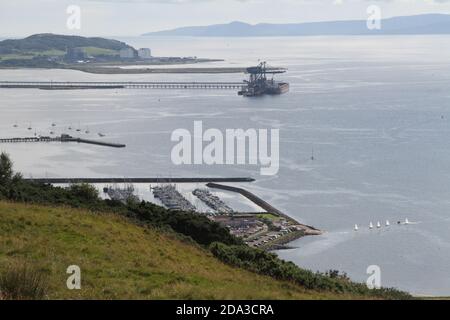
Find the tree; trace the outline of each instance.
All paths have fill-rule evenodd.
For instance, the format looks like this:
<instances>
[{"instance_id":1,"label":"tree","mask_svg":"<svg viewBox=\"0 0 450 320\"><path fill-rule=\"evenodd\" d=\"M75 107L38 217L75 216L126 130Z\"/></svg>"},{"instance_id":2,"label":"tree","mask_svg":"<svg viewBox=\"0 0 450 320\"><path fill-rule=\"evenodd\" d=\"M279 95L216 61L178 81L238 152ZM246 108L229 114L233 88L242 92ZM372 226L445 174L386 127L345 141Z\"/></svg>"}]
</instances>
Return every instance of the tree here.
<instances>
[{"instance_id":1,"label":"tree","mask_svg":"<svg viewBox=\"0 0 450 320\"><path fill-rule=\"evenodd\" d=\"M13 177L13 164L8 154L4 153L1 153L0 158L0 185L6 185L10 183Z\"/></svg>"},{"instance_id":2,"label":"tree","mask_svg":"<svg viewBox=\"0 0 450 320\"><path fill-rule=\"evenodd\" d=\"M80 184L72 184L69 188L70 193L75 196L81 200L87 203L96 202L99 198L99 194L97 189L93 186L89 184L84 183Z\"/></svg>"}]
</instances>

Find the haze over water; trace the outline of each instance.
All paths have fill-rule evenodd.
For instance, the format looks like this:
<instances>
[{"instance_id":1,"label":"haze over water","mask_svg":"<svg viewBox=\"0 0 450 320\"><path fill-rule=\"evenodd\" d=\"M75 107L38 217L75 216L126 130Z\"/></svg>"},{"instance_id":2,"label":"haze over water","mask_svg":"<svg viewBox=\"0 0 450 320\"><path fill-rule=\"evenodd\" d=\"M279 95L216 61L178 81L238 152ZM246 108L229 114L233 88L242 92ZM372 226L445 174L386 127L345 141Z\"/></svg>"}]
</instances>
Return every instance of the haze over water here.
<instances>
[{"instance_id":1,"label":"haze over water","mask_svg":"<svg viewBox=\"0 0 450 320\"><path fill-rule=\"evenodd\" d=\"M97 138L98 131L106 134L105 140L127 144L127 149L120 150L73 144L32 144L0 145L0 149L11 153L18 171L37 177L98 176L130 177L149 176L253 176L258 182L244 186L298 220L326 231L323 236L300 239L290 245L298 248L279 252L281 257L313 270L337 269L347 272L353 280L366 281L366 267L373 265L381 266L383 286L394 286L417 294L450 296L450 77L450 36L398 36L394 37L326 37L226 39L192 38L121 38L136 47L150 47L157 56L195 56L209 58L222 58L227 61L196 66L249 66L266 59L273 66L288 67L289 73L278 77L291 83L291 93L281 96L250 99L240 97L233 91L95 90L75 91L2 90L0 94L0 136L23 136L33 134L26 129L30 124L39 133L48 134L52 122L57 123L56 133L69 132L66 127L89 129L91 138ZM174 166L170 159L172 131L178 128L193 130L193 121L202 120L205 128L280 129L280 173L274 177L261 177L256 166ZM0 80L107 81L241 81L244 75L93 75L67 70L0 70ZM391 221L392 227L369 231L369 223ZM396 226L406 218L418 224ZM352 231L355 224L360 226L360 232ZM311 152L314 147L315 161L311 161ZM16 121L20 128L12 128Z\"/></svg>"}]
</instances>

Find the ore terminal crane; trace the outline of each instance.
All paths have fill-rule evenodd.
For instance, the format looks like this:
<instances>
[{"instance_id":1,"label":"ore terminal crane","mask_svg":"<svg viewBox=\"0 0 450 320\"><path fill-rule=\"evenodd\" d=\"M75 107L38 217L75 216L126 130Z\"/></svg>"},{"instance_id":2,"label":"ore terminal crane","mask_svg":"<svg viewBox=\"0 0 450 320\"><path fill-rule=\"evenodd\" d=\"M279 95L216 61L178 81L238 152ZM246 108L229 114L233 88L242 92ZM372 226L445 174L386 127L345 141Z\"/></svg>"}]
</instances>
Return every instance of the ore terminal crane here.
<instances>
[{"instance_id":1,"label":"ore terminal crane","mask_svg":"<svg viewBox=\"0 0 450 320\"><path fill-rule=\"evenodd\" d=\"M247 97L260 96L265 94L274 95L282 94L288 92L290 87L289 83L283 82L278 82L274 80L274 74L284 74L287 70L283 68L276 68L268 67L266 62L263 62L258 65L259 66L247 68L246 73L248 73L250 76L249 80L244 82L247 84L239 93L239 94ZM273 76L268 80L268 75Z\"/></svg>"}]
</instances>

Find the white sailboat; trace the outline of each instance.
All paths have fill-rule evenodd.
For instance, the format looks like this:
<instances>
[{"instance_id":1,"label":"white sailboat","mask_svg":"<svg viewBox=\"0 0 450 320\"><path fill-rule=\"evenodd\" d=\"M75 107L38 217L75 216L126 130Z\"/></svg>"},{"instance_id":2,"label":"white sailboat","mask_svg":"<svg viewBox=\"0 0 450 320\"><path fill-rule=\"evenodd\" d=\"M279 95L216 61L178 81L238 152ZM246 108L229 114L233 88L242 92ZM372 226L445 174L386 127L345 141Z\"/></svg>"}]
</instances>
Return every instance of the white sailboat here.
<instances>
[{"instance_id":1,"label":"white sailboat","mask_svg":"<svg viewBox=\"0 0 450 320\"><path fill-rule=\"evenodd\" d=\"M410 223L407 217L405 220L405 225L409 225Z\"/></svg>"},{"instance_id":2,"label":"white sailboat","mask_svg":"<svg viewBox=\"0 0 450 320\"><path fill-rule=\"evenodd\" d=\"M369 229L373 229L374 227L373 223L371 222L370 221L369 228Z\"/></svg>"},{"instance_id":3,"label":"white sailboat","mask_svg":"<svg viewBox=\"0 0 450 320\"><path fill-rule=\"evenodd\" d=\"M359 228L357 224L355 224L354 231L359 231Z\"/></svg>"},{"instance_id":4,"label":"white sailboat","mask_svg":"<svg viewBox=\"0 0 450 320\"><path fill-rule=\"evenodd\" d=\"M386 222L386 226L389 227L390 226L390 222L388 219Z\"/></svg>"},{"instance_id":5,"label":"white sailboat","mask_svg":"<svg viewBox=\"0 0 450 320\"><path fill-rule=\"evenodd\" d=\"M377 222L377 227L378 229L381 228L381 223L379 222Z\"/></svg>"}]
</instances>

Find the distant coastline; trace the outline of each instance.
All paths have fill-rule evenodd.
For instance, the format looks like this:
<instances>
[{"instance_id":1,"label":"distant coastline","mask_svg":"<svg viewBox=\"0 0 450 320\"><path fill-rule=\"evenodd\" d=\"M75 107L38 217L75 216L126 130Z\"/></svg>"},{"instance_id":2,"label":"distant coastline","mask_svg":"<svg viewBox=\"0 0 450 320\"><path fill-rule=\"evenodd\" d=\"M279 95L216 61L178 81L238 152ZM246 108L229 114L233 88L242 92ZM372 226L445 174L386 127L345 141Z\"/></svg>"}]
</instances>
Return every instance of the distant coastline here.
<instances>
[{"instance_id":1,"label":"distant coastline","mask_svg":"<svg viewBox=\"0 0 450 320\"><path fill-rule=\"evenodd\" d=\"M45 69L68 69L97 74L134 74L157 73L231 73L242 72L242 69L224 69L206 68L198 70L194 68L166 68L162 66L183 65L189 65L201 63L222 62L222 59L215 59L199 58L195 56L189 57L167 56L168 57L153 56L151 48L142 48L136 49L124 42L112 39L71 36L52 34L36 34L22 39L12 39L0 41L0 69L22 69L26 68ZM121 68L121 66L136 66L136 68ZM150 66L160 66L162 68L147 68Z\"/></svg>"},{"instance_id":2,"label":"distant coastline","mask_svg":"<svg viewBox=\"0 0 450 320\"><path fill-rule=\"evenodd\" d=\"M144 65L136 65L137 68L128 69L115 66L108 67L96 65L73 66L47 67L30 67L33 69L52 69L71 70L94 74L122 74L126 75L137 74L229 74L244 73L246 68L232 67L182 67L162 68L164 67L151 68L148 66L159 66L159 64L146 64ZM29 69L26 67L8 67L0 66L0 70L12 70ZM205 59L204 61L195 63L217 62L222 60L209 60ZM164 64L166 65L181 66L188 63L174 63L172 64Z\"/></svg>"},{"instance_id":3,"label":"distant coastline","mask_svg":"<svg viewBox=\"0 0 450 320\"><path fill-rule=\"evenodd\" d=\"M450 34L450 15L446 14L423 14L421 15L394 17L380 20L380 28L368 28L367 24L367 20L352 20L315 22L293 23L285 23L273 24L269 23L249 24L241 21L237 21L226 24L220 24L204 26L191 26L142 34L145 36L184 36L207 37L268 37L291 36L318 36L361 35L365 36L382 35L437 35Z\"/></svg>"}]
</instances>

